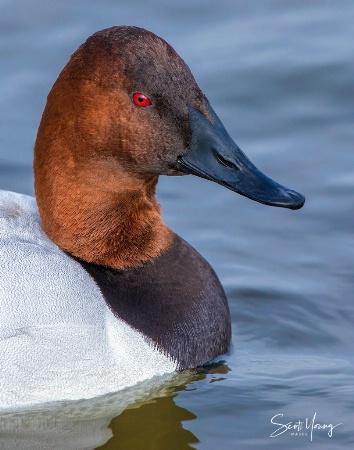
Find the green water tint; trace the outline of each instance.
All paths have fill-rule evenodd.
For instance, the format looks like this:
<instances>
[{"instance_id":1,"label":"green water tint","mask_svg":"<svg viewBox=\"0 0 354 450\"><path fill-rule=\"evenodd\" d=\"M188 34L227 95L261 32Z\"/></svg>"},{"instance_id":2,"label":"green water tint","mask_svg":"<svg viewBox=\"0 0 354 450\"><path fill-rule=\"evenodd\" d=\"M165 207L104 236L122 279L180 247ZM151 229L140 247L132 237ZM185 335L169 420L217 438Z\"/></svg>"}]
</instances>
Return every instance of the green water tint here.
<instances>
[{"instance_id":1,"label":"green water tint","mask_svg":"<svg viewBox=\"0 0 354 450\"><path fill-rule=\"evenodd\" d=\"M109 394L99 398L74 402L62 402L44 405L26 410L9 412L0 416L0 450L16 449L29 450L51 448L58 450L117 449L179 449L196 448L192 446L200 441L198 437L183 427L183 422L198 418L193 412L176 404L175 400L179 392L196 390L195 382L206 380L211 383L224 380L229 368L222 362L207 367L164 376L141 384L125 391Z\"/></svg>"},{"instance_id":2,"label":"green water tint","mask_svg":"<svg viewBox=\"0 0 354 450\"><path fill-rule=\"evenodd\" d=\"M177 405L174 400L177 396L179 391L196 389L193 385L194 382L204 380L210 375L210 383L227 379L222 376L214 376L226 374L230 370L226 364L216 364L211 366L191 371L186 372L183 374L192 377L189 383L171 388L170 394L163 397L153 399L149 402L137 407L129 408L117 417L113 418L109 426L113 433L113 437L106 443L95 450L108 450L127 449L131 450L150 449L160 449L179 450L197 448L192 445L200 442L197 436L188 430L184 429L183 422L193 420L197 418L195 414L188 410Z\"/></svg>"},{"instance_id":3,"label":"green water tint","mask_svg":"<svg viewBox=\"0 0 354 450\"><path fill-rule=\"evenodd\" d=\"M199 439L191 432L183 428L183 422L196 419L196 415L184 408L177 406L174 401L175 394L168 397L155 399L152 403L143 405L135 409L127 409L119 416L112 420L109 427L112 429L113 437L105 444L97 449L102 450L125 449L183 449L196 448L190 444L198 443Z\"/></svg>"}]
</instances>

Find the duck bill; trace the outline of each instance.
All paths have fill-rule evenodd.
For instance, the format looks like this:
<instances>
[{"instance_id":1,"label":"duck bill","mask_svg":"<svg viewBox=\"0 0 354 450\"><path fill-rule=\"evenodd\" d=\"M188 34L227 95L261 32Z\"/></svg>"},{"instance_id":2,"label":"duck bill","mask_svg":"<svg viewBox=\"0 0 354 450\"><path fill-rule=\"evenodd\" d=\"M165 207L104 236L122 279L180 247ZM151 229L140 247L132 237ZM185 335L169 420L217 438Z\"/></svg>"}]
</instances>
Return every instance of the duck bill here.
<instances>
[{"instance_id":1,"label":"duck bill","mask_svg":"<svg viewBox=\"0 0 354 450\"><path fill-rule=\"evenodd\" d=\"M305 201L304 196L272 180L256 168L232 139L227 132L219 118L209 104L209 112L212 122L194 108L189 107L189 118L191 133L191 143L186 153L178 158L179 169L186 173L192 174L218 183L240 194L258 202L268 205L293 209L298 209L302 207Z\"/></svg>"}]
</instances>

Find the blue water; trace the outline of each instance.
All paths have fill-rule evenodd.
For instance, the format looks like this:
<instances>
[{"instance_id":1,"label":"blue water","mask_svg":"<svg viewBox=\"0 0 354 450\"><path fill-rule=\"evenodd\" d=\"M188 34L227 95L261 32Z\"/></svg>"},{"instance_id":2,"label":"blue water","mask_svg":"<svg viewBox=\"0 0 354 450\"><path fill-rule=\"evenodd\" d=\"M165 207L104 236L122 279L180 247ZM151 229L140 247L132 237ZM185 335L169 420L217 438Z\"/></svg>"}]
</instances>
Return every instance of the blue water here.
<instances>
[{"instance_id":1,"label":"blue water","mask_svg":"<svg viewBox=\"0 0 354 450\"><path fill-rule=\"evenodd\" d=\"M189 65L198 82L231 135L257 166L274 179L305 194L307 201L304 208L297 212L267 207L250 201L207 181L191 177L160 179L158 194L166 223L200 251L216 270L227 292L233 321L233 347L224 364L209 373L178 378L151 401L119 414L114 410L114 397L96 411L100 419L94 420L84 411L97 406L83 403L71 417L59 416L63 405L45 412L46 421L39 419L40 426L28 426L31 415L16 420L0 418L0 449L80 448L122 449L237 449L327 449L354 448L354 363L353 352L354 294L353 286L354 238L354 4L351 0L331 1L207 1L104 1L49 2L45 0L0 0L0 188L31 194L33 181L31 167L33 144L47 93L72 52L94 31L113 25L133 24L150 29L171 43ZM269 436L282 426L272 424L270 419L279 414L272 422L302 424L274 437ZM314 424L338 425L329 437L327 431L310 425L315 414Z\"/></svg>"}]
</instances>

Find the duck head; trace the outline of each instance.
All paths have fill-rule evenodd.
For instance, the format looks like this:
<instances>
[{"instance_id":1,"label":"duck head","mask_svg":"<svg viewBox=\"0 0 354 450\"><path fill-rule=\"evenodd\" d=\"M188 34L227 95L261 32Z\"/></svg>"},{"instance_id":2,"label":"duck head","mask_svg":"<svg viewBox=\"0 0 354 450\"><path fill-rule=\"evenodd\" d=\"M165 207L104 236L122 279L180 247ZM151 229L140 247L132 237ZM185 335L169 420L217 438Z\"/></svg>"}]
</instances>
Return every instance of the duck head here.
<instances>
[{"instance_id":1,"label":"duck head","mask_svg":"<svg viewBox=\"0 0 354 450\"><path fill-rule=\"evenodd\" d=\"M92 221L93 214L84 218L84 210L102 211L100 222L107 236L112 228L112 213L103 212L103 203L121 211L134 208L136 214L150 210L160 214L153 196L158 175L176 175L193 174L216 182L238 193L264 204L297 209L305 203L302 195L275 182L260 172L249 160L231 138L195 81L187 65L164 40L143 29L123 26L99 31L90 37L73 55L51 90L36 139L34 166L36 195L44 229L55 242L76 256L81 257L87 244L87 236L75 246L86 233L97 234L97 221L94 229L68 232L71 221L73 230ZM152 229L154 221L150 213L149 219L139 220ZM85 259L98 260L86 255ZM133 207L139 199L139 206Z\"/></svg>"}]
</instances>

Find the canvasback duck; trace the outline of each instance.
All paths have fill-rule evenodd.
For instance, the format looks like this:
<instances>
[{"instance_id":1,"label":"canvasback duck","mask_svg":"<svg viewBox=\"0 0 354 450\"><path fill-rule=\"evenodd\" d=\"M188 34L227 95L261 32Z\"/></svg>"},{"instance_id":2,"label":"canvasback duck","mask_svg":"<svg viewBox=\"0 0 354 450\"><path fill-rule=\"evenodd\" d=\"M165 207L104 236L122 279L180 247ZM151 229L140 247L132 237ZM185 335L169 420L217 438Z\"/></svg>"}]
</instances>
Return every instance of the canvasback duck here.
<instances>
[{"instance_id":1,"label":"canvasback duck","mask_svg":"<svg viewBox=\"0 0 354 450\"><path fill-rule=\"evenodd\" d=\"M0 408L22 407L51 401L87 398L130 387L155 376L203 365L228 351L231 337L230 314L224 291L213 269L192 247L164 224L155 195L158 176L193 174L218 183L234 191L264 204L296 209L304 204L304 196L269 179L252 164L230 137L195 81L188 67L171 46L151 32L136 27L120 26L100 31L92 35L73 55L59 76L49 94L36 139L34 153L35 199L24 195L3 191L0 195L0 366Z\"/></svg>"}]
</instances>

